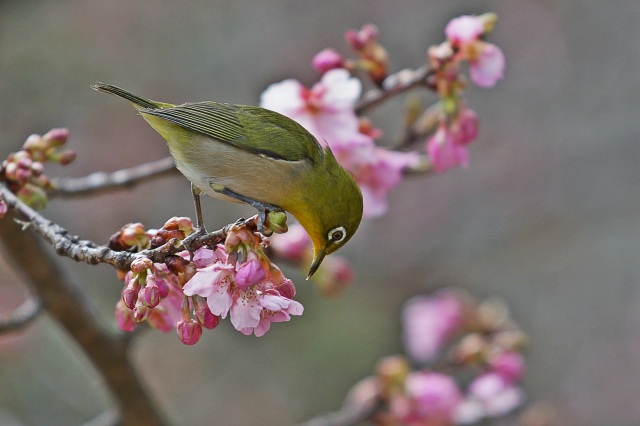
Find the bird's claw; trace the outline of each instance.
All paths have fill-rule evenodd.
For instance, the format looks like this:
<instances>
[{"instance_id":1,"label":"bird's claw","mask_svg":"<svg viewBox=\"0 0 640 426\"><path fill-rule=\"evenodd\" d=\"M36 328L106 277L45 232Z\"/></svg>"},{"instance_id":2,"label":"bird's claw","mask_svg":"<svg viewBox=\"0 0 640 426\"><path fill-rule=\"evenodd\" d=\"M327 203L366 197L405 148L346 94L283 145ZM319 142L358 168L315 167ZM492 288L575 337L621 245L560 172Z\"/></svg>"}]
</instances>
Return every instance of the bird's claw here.
<instances>
[{"instance_id":1,"label":"bird's claw","mask_svg":"<svg viewBox=\"0 0 640 426\"><path fill-rule=\"evenodd\" d=\"M193 250L193 243L201 237L207 234L207 232L204 226L200 226L202 227L197 228L189 235L182 241L184 247L189 253L193 254L196 250Z\"/></svg>"}]
</instances>

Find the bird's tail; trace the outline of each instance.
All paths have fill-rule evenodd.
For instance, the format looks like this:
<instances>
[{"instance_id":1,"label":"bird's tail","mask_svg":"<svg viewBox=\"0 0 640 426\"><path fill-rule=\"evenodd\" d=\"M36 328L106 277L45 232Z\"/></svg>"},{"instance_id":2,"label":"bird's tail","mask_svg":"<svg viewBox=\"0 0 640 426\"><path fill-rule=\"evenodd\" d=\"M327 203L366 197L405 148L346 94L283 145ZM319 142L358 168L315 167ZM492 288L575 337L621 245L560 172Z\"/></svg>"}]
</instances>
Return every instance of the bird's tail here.
<instances>
[{"instance_id":1,"label":"bird's tail","mask_svg":"<svg viewBox=\"0 0 640 426\"><path fill-rule=\"evenodd\" d=\"M93 89L100 92L113 94L123 98L131 102L138 109L142 108L147 109L153 109L162 108L164 104L162 103L143 98L125 90L116 86L99 82L98 82L90 86Z\"/></svg>"}]
</instances>

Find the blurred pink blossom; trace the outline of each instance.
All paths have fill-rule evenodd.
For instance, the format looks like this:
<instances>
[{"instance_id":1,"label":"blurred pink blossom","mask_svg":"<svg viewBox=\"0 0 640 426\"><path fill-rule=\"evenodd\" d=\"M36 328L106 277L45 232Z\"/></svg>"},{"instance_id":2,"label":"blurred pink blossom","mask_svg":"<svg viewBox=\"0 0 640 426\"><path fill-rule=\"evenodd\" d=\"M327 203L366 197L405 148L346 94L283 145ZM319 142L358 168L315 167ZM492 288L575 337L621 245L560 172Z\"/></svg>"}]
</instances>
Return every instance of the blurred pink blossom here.
<instances>
[{"instance_id":1,"label":"blurred pink blossom","mask_svg":"<svg viewBox=\"0 0 640 426\"><path fill-rule=\"evenodd\" d=\"M463 306L455 292L448 290L442 290L431 296L415 296L407 301L403 309L402 317L404 344L408 355L418 362L422 363L432 360L443 348L447 341L456 331L460 327L463 316Z\"/></svg>"},{"instance_id":2,"label":"blurred pink blossom","mask_svg":"<svg viewBox=\"0 0 640 426\"><path fill-rule=\"evenodd\" d=\"M436 172L442 172L459 165L465 168L468 164L468 151L466 147L458 142L457 135L453 133L451 129L442 123L438 128L434 135L429 138L427 142L427 151Z\"/></svg>"},{"instance_id":3,"label":"blurred pink blossom","mask_svg":"<svg viewBox=\"0 0 640 426\"><path fill-rule=\"evenodd\" d=\"M449 41L455 46L459 46L476 41L483 35L485 28L482 19L477 16L465 15L452 19L445 28L445 33Z\"/></svg>"},{"instance_id":4,"label":"blurred pink blossom","mask_svg":"<svg viewBox=\"0 0 640 426\"><path fill-rule=\"evenodd\" d=\"M525 363L523 355L521 353L513 351L504 351L498 353L491 357L490 364L492 371L498 374L508 381L511 382L521 379L524 373Z\"/></svg>"},{"instance_id":5,"label":"blurred pink blossom","mask_svg":"<svg viewBox=\"0 0 640 426\"><path fill-rule=\"evenodd\" d=\"M327 48L319 52L313 57L312 61L312 65L315 70L322 74L323 74L332 69L344 67L344 60L343 56L336 51L332 49Z\"/></svg>"},{"instance_id":6,"label":"blurred pink blossom","mask_svg":"<svg viewBox=\"0 0 640 426\"><path fill-rule=\"evenodd\" d=\"M505 63L505 58L501 49L497 46L493 44L485 42L477 42L475 48L475 55L469 58L470 62L470 73L471 79L477 86L484 87L493 87L498 81L504 77Z\"/></svg>"},{"instance_id":7,"label":"blurred pink blossom","mask_svg":"<svg viewBox=\"0 0 640 426\"><path fill-rule=\"evenodd\" d=\"M500 375L496 373L484 373L474 379L469 385L467 395L465 399L459 406L456 415L456 420L462 424L468 424L475 423L485 417L500 417L509 413L521 405L525 399L522 389L506 380Z\"/></svg>"},{"instance_id":8,"label":"blurred pink blossom","mask_svg":"<svg viewBox=\"0 0 640 426\"><path fill-rule=\"evenodd\" d=\"M411 372L405 381L405 395L391 402L391 413L404 425L451 425L458 406L463 399L461 391L453 378L444 374L432 372L419 372Z\"/></svg>"},{"instance_id":9,"label":"blurred pink blossom","mask_svg":"<svg viewBox=\"0 0 640 426\"><path fill-rule=\"evenodd\" d=\"M337 144L348 142L351 137L358 132L358 119L353 109L361 93L361 83L357 78L351 77L348 71L344 69L332 69L324 74L319 82L309 90L294 78L270 85L261 95L260 106L280 113L298 122L317 138L320 143L326 142L333 148Z\"/></svg>"},{"instance_id":10,"label":"blurred pink blossom","mask_svg":"<svg viewBox=\"0 0 640 426\"><path fill-rule=\"evenodd\" d=\"M388 207L387 198L388 193L400 183L404 169L415 166L419 160L417 153L413 152L399 152L377 147L372 139L365 135L359 133L353 135L349 141L334 148L334 152L338 160L353 176L362 191L364 207L364 215L370 217L380 216L385 213Z\"/></svg>"},{"instance_id":11,"label":"blurred pink blossom","mask_svg":"<svg viewBox=\"0 0 640 426\"><path fill-rule=\"evenodd\" d=\"M275 251L277 255L291 261L302 261L305 256L309 255L311 248L311 241L307 233L301 225L295 222L294 224L290 225L288 231L283 234L274 234L270 240L271 244L270 245L271 249Z\"/></svg>"}]
</instances>

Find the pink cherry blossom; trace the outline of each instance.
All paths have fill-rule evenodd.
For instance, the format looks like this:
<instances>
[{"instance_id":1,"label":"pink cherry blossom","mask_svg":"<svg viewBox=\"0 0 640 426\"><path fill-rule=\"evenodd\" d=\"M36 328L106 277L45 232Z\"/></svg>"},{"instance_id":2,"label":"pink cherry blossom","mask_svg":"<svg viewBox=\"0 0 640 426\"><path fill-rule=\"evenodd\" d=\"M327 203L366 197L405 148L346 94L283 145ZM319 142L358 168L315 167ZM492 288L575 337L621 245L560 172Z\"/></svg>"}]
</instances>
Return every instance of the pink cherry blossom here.
<instances>
[{"instance_id":1,"label":"pink cherry blossom","mask_svg":"<svg viewBox=\"0 0 640 426\"><path fill-rule=\"evenodd\" d=\"M301 225L297 223L290 225L288 231L283 234L275 234L270 238L270 248L275 251L277 255L288 260L295 261L301 261L311 251L311 241L307 233Z\"/></svg>"},{"instance_id":2,"label":"pink cherry blossom","mask_svg":"<svg viewBox=\"0 0 640 426\"><path fill-rule=\"evenodd\" d=\"M116 306L115 315L116 323L119 329L124 332L134 332L137 322L133 316L133 311L127 306L123 300L119 300Z\"/></svg>"},{"instance_id":3,"label":"pink cherry blossom","mask_svg":"<svg viewBox=\"0 0 640 426\"><path fill-rule=\"evenodd\" d=\"M432 296L415 296L407 301L402 311L404 345L408 355L415 360L422 363L432 360L441 351L448 340L461 324L463 312L463 307L456 294L448 290L443 290Z\"/></svg>"},{"instance_id":4,"label":"pink cherry blossom","mask_svg":"<svg viewBox=\"0 0 640 426\"><path fill-rule=\"evenodd\" d=\"M483 34L485 30L484 24L481 18L477 16L464 15L453 19L446 25L445 32L447 39L454 45L461 45L478 40Z\"/></svg>"},{"instance_id":5,"label":"pink cherry blossom","mask_svg":"<svg viewBox=\"0 0 640 426\"><path fill-rule=\"evenodd\" d=\"M272 322L284 322L290 320L290 315L302 315L303 311L303 306L298 302L283 296L276 289L270 289L258 296L258 300L261 307L260 316L256 325L239 329L243 334L248 335L254 333L256 337L260 337L268 331Z\"/></svg>"},{"instance_id":6,"label":"pink cherry blossom","mask_svg":"<svg viewBox=\"0 0 640 426\"><path fill-rule=\"evenodd\" d=\"M184 294L188 296L198 295L207 298L207 303L212 313L225 319L233 303L233 281L234 267L233 265L216 262L204 268L200 268L192 278L184 285L183 290Z\"/></svg>"},{"instance_id":7,"label":"pink cherry blossom","mask_svg":"<svg viewBox=\"0 0 640 426\"><path fill-rule=\"evenodd\" d=\"M327 48L321 51L314 56L312 60L312 65L315 70L322 74L323 74L332 69L344 67L344 58L339 53L332 49Z\"/></svg>"},{"instance_id":8,"label":"pink cherry blossom","mask_svg":"<svg viewBox=\"0 0 640 426\"><path fill-rule=\"evenodd\" d=\"M371 138L359 133L353 135L349 141L334 148L334 153L342 166L351 173L362 191L364 207L364 215L372 217L384 214L387 209L387 194L400 183L403 170L408 167L415 166L418 160L418 155L414 152L396 152L377 147Z\"/></svg>"},{"instance_id":9,"label":"pink cherry blossom","mask_svg":"<svg viewBox=\"0 0 640 426\"><path fill-rule=\"evenodd\" d=\"M478 42L476 48L476 54L470 60L470 75L471 79L477 86L484 87L493 87L498 81L504 77L505 63L505 58L501 49L497 46L493 44L485 42Z\"/></svg>"},{"instance_id":10,"label":"pink cherry blossom","mask_svg":"<svg viewBox=\"0 0 640 426\"><path fill-rule=\"evenodd\" d=\"M434 135L429 138L427 142L427 151L436 172L442 172L450 168L460 165L465 168L468 164L468 151L466 147L458 143L456 136L446 125L441 124Z\"/></svg>"},{"instance_id":11,"label":"pink cherry blossom","mask_svg":"<svg viewBox=\"0 0 640 426\"><path fill-rule=\"evenodd\" d=\"M344 143L350 139L352 135L358 133L358 119L353 109L361 93L361 82L357 79L350 76L348 71L344 69L331 69L323 75L321 81L316 84L309 90L296 80L290 79L270 85L261 96L260 106L281 113L296 121L304 127L322 143L327 142L333 149L336 144Z\"/></svg>"},{"instance_id":12,"label":"pink cherry blossom","mask_svg":"<svg viewBox=\"0 0 640 426\"><path fill-rule=\"evenodd\" d=\"M492 371L498 374L508 381L513 382L520 379L524 372L524 357L519 352L511 351L503 351L505 352L500 352L491 357L490 364Z\"/></svg>"},{"instance_id":13,"label":"pink cherry blossom","mask_svg":"<svg viewBox=\"0 0 640 426\"><path fill-rule=\"evenodd\" d=\"M522 389L506 380L500 375L496 373L484 373L474 379L469 385L467 397L464 402L460 405L457 417L464 423L469 423L477 421L483 417L499 417L509 413L518 407L523 403L525 398Z\"/></svg>"},{"instance_id":14,"label":"pink cherry blossom","mask_svg":"<svg viewBox=\"0 0 640 426\"><path fill-rule=\"evenodd\" d=\"M262 311L262 307L260 304L259 296L255 288L252 288L244 291L238 290L233 293L233 302L230 308L230 318L232 324L236 330L251 329L259 325L260 315Z\"/></svg>"},{"instance_id":15,"label":"pink cherry blossom","mask_svg":"<svg viewBox=\"0 0 640 426\"><path fill-rule=\"evenodd\" d=\"M240 264L235 275L235 280L236 284L241 290L245 290L257 284L265 278L266 272L261 263L256 259L254 254L254 258Z\"/></svg>"},{"instance_id":16,"label":"pink cherry blossom","mask_svg":"<svg viewBox=\"0 0 640 426\"><path fill-rule=\"evenodd\" d=\"M391 403L391 411L404 425L442 425L451 424L458 406L463 399L461 391L453 378L444 374L432 372L411 372L407 378L405 384L405 398L401 398L396 404Z\"/></svg>"},{"instance_id":17,"label":"pink cherry blossom","mask_svg":"<svg viewBox=\"0 0 640 426\"><path fill-rule=\"evenodd\" d=\"M181 306L184 299L184 295L180 289L175 285L170 285L168 295L162 299L158 305L152 309L147 321L151 327L167 332L173 329L180 320L182 316L181 313Z\"/></svg>"},{"instance_id":18,"label":"pink cherry blossom","mask_svg":"<svg viewBox=\"0 0 640 426\"><path fill-rule=\"evenodd\" d=\"M1 196L0 197L0 219L1 219L5 216L8 211L8 206Z\"/></svg>"}]
</instances>

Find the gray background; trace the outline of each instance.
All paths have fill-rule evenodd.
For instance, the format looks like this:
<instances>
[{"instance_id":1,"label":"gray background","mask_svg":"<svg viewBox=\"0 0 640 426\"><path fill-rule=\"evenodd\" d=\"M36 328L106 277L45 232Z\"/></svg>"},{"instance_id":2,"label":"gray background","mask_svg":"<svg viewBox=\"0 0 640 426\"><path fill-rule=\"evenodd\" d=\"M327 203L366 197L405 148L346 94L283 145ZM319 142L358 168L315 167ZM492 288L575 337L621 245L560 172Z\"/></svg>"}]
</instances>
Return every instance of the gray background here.
<instances>
[{"instance_id":1,"label":"gray background","mask_svg":"<svg viewBox=\"0 0 640 426\"><path fill-rule=\"evenodd\" d=\"M52 168L49 173L81 176L95 170L112 170L164 157L168 151L157 135L125 104L87 88L96 80L117 84L153 98L176 103L206 99L255 104L266 85L292 76L312 85L316 77L309 65L312 55L328 45L346 52L342 32L370 21L378 25L394 70L424 64L427 46L442 41L445 22L459 14L496 11L501 19L490 40L503 48L507 58L507 77L493 90L470 89L469 101L482 118L481 138L471 147L471 167L441 175L408 178L392 195L389 215L366 222L344 251L356 268L357 283L338 300L323 300L298 271L287 272L297 284L306 314L290 323L276 325L265 338L244 337L226 322L194 347L181 346L174 334L148 333L137 344L135 360L166 413L177 424L290 424L338 407L351 384L370 373L377 358L400 351L398 318L402 303L409 295L443 286L459 286L480 297L497 296L507 301L516 320L530 336L526 385L531 400L552 402L562 425L640 425L640 266L639 115L640 3L636 1L414 1L108 1L4 1L0 3L0 119L2 156L18 148L28 134L66 125L72 132L70 145L80 156L68 169ZM100 383L73 343L45 317L24 333L0 338L0 424L64 425L84 423L110 405ZM187 181L176 175L121 193L86 200L53 200L45 215L85 238L103 242L124 223L138 221L157 228L170 216L193 214ZM111 267L83 265L60 259L99 304L105 323L113 327L113 306L122 289ZM26 291L0 256L0 308L6 311L19 304ZM205 213L211 228L252 213L245 207L205 201ZM402 101L397 99L372 115L390 141L398 135Z\"/></svg>"}]
</instances>

